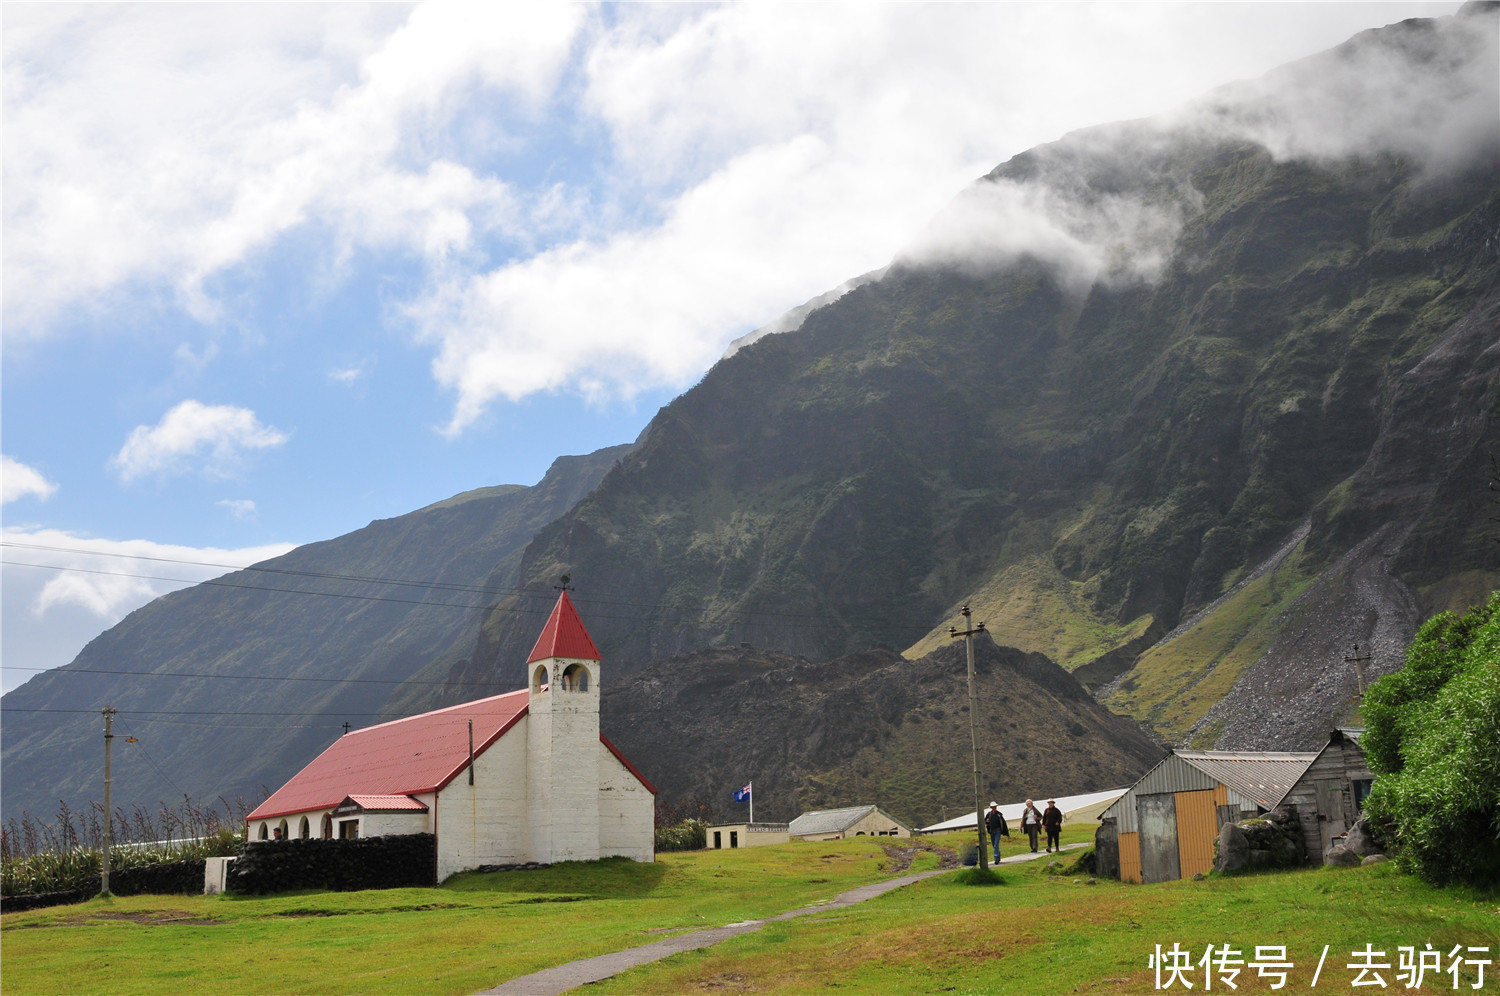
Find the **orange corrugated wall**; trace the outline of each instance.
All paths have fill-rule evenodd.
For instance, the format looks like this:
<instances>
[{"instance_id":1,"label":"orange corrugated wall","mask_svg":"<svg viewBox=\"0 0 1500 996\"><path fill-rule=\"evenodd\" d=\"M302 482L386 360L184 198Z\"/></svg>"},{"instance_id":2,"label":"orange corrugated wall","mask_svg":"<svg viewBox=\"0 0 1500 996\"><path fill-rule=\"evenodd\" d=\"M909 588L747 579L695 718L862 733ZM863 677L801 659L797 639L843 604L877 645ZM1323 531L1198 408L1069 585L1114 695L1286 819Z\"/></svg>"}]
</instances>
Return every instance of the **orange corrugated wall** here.
<instances>
[{"instance_id":1,"label":"orange corrugated wall","mask_svg":"<svg viewBox=\"0 0 1500 996\"><path fill-rule=\"evenodd\" d=\"M1180 873L1182 878L1187 879L1200 872L1205 874L1211 870L1214 857L1214 842L1217 835L1216 790L1199 790L1175 793L1175 802Z\"/></svg>"},{"instance_id":2,"label":"orange corrugated wall","mask_svg":"<svg viewBox=\"0 0 1500 996\"><path fill-rule=\"evenodd\" d=\"M1122 881L1140 883L1142 879L1139 834L1135 832L1119 833L1118 840L1120 863L1120 875Z\"/></svg>"}]
</instances>

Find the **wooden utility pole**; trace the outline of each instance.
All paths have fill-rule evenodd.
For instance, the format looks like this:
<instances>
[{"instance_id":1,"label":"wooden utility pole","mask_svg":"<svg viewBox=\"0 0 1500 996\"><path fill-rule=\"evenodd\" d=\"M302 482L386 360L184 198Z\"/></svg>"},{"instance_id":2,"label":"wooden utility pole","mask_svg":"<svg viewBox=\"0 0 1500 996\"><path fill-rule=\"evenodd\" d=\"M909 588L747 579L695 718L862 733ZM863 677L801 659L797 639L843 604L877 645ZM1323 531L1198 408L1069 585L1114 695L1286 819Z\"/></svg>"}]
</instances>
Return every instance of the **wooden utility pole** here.
<instances>
[{"instance_id":1,"label":"wooden utility pole","mask_svg":"<svg viewBox=\"0 0 1500 996\"><path fill-rule=\"evenodd\" d=\"M112 841L112 783L111 752L113 735L112 730L112 719L117 710L111 706L106 706L102 711L105 720L104 737L104 807L105 811L103 848L101 866L101 896L110 896L110 861Z\"/></svg>"},{"instance_id":2,"label":"wooden utility pole","mask_svg":"<svg viewBox=\"0 0 1500 996\"><path fill-rule=\"evenodd\" d=\"M1344 662L1355 664L1357 683L1359 695L1362 699L1366 691L1362 668L1362 664L1371 660L1371 655L1367 652L1361 657L1359 646L1356 642L1353 646L1353 655L1343 658Z\"/></svg>"},{"instance_id":3,"label":"wooden utility pole","mask_svg":"<svg viewBox=\"0 0 1500 996\"><path fill-rule=\"evenodd\" d=\"M978 837L978 867L982 870L988 870L988 858L981 790L981 779L978 758L977 719L978 706L975 680L973 638L975 634L985 632L985 624L972 625L970 607L966 604L960 609L966 625L962 632L951 626L949 632L950 638L964 637L966 643L968 691L975 807Z\"/></svg>"}]
</instances>

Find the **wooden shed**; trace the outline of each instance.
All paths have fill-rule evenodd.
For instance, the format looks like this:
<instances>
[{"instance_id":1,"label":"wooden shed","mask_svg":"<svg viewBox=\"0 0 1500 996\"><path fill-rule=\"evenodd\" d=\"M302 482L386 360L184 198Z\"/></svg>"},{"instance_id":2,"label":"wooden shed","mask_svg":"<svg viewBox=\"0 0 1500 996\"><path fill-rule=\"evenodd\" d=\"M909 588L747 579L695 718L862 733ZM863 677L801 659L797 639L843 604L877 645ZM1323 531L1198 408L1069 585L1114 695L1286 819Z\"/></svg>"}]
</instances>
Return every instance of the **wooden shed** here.
<instances>
[{"instance_id":1,"label":"wooden shed","mask_svg":"<svg viewBox=\"0 0 1500 996\"><path fill-rule=\"evenodd\" d=\"M1340 728L1333 731L1327 744L1278 802L1277 806L1294 807L1302 828L1308 856L1315 864L1322 861L1334 838L1344 834L1358 818L1375 778L1358 743L1362 728Z\"/></svg>"},{"instance_id":2,"label":"wooden shed","mask_svg":"<svg viewBox=\"0 0 1500 996\"><path fill-rule=\"evenodd\" d=\"M1101 814L1101 830L1096 839L1101 872L1117 870L1121 881L1156 882L1188 877L1212 869L1215 841L1220 825L1270 811L1318 755L1310 752L1230 752L1174 750Z\"/></svg>"}]
</instances>

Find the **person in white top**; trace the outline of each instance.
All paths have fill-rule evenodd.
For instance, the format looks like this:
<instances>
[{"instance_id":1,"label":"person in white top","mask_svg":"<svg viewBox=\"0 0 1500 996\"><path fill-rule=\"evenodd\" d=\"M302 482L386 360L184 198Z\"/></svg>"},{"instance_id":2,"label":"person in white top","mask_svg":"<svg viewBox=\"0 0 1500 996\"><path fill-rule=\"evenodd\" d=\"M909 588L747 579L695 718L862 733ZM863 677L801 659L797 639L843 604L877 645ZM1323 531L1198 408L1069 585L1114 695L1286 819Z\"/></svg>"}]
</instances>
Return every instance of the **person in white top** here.
<instances>
[{"instance_id":1,"label":"person in white top","mask_svg":"<svg viewBox=\"0 0 1500 996\"><path fill-rule=\"evenodd\" d=\"M1029 837L1031 853L1038 853L1038 839L1042 824L1042 814L1035 806L1032 799L1027 798L1022 817L1022 827Z\"/></svg>"}]
</instances>

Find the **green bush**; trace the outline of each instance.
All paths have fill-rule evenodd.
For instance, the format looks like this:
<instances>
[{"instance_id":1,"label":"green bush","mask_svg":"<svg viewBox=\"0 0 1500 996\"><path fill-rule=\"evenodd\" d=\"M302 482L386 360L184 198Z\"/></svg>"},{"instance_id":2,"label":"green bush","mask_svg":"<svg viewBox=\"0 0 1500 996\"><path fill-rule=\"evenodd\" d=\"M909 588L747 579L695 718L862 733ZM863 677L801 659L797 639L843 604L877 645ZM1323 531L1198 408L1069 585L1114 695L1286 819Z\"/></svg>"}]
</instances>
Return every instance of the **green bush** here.
<instances>
[{"instance_id":1,"label":"green bush","mask_svg":"<svg viewBox=\"0 0 1500 996\"><path fill-rule=\"evenodd\" d=\"M1424 623L1409 648L1404 668L1373 683L1362 707L1369 728L1360 742L1377 777L1365 810L1395 850L1400 865L1437 885L1456 880L1482 885L1500 885L1500 591L1496 591L1486 604L1459 618L1445 612Z\"/></svg>"},{"instance_id":2,"label":"green bush","mask_svg":"<svg viewBox=\"0 0 1500 996\"><path fill-rule=\"evenodd\" d=\"M706 845L707 821L689 818L673 826L657 828L655 832L655 850L659 852L680 851L703 849Z\"/></svg>"}]
</instances>

